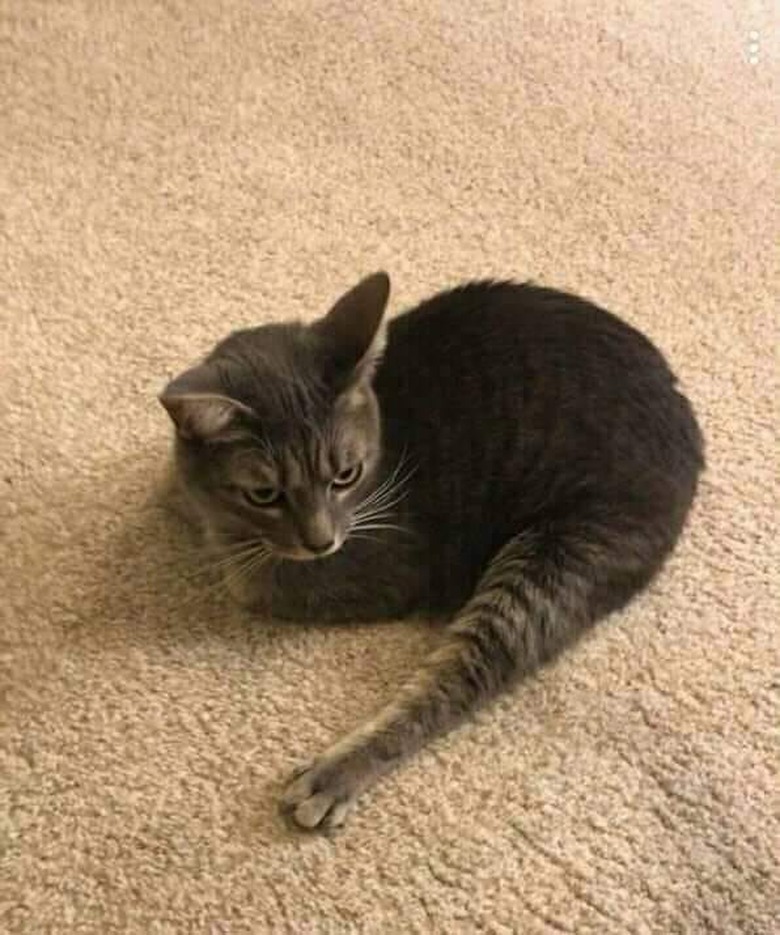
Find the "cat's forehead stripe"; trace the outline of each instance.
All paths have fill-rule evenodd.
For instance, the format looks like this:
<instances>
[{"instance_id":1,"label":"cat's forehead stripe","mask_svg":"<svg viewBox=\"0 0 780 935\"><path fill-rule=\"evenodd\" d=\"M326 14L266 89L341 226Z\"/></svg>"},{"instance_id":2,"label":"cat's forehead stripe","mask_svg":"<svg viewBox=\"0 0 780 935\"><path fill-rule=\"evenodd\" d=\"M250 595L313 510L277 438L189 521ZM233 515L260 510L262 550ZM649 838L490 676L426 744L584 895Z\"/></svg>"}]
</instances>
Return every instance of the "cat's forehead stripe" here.
<instances>
[{"instance_id":1,"label":"cat's forehead stripe","mask_svg":"<svg viewBox=\"0 0 780 935\"><path fill-rule=\"evenodd\" d=\"M284 452L282 467L284 474L284 478L285 486L289 488L296 488L302 485L304 478L304 473L299 462L291 451Z\"/></svg>"},{"instance_id":2,"label":"cat's forehead stripe","mask_svg":"<svg viewBox=\"0 0 780 935\"><path fill-rule=\"evenodd\" d=\"M321 477L327 477L332 469L330 448L329 444L321 443L318 446L318 461L317 465L319 473Z\"/></svg>"}]
</instances>

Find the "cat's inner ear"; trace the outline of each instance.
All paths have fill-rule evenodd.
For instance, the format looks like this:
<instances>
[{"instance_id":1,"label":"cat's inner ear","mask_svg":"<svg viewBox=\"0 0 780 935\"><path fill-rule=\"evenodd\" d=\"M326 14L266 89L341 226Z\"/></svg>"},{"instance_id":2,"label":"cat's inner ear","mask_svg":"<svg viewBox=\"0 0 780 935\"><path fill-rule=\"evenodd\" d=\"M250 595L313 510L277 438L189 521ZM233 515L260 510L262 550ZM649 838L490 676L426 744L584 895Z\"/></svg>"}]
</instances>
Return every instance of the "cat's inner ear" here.
<instances>
[{"instance_id":1,"label":"cat's inner ear","mask_svg":"<svg viewBox=\"0 0 780 935\"><path fill-rule=\"evenodd\" d=\"M339 299L326 315L312 326L313 330L324 338L340 375L353 379L367 378L372 375L384 346L385 332L383 320L390 292L390 280L386 272L378 272L365 278Z\"/></svg>"},{"instance_id":2,"label":"cat's inner ear","mask_svg":"<svg viewBox=\"0 0 780 935\"><path fill-rule=\"evenodd\" d=\"M224 391L218 373L211 365L205 363L186 371L169 383L160 395L159 400L171 417L181 438L207 441L229 441L239 430L242 417L252 416L253 412L249 407L227 395Z\"/></svg>"}]
</instances>

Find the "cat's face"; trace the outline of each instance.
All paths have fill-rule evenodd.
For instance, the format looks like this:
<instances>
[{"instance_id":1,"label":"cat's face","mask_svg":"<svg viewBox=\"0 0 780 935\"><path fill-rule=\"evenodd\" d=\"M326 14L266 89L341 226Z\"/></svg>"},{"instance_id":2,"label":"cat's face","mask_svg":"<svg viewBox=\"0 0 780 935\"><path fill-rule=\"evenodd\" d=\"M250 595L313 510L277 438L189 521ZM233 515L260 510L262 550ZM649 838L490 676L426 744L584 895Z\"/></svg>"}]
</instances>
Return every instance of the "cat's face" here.
<instances>
[{"instance_id":1,"label":"cat's face","mask_svg":"<svg viewBox=\"0 0 780 935\"><path fill-rule=\"evenodd\" d=\"M218 345L206 361L171 382L160 398L177 427L176 461L181 481L212 539L229 547L242 543L262 546L280 559L309 560L333 554L346 541L372 491L381 455L381 419L370 378L382 346L382 320L390 285L385 274L375 274L342 298L325 317L308 328L298 324L271 325L236 333Z\"/></svg>"},{"instance_id":2,"label":"cat's face","mask_svg":"<svg viewBox=\"0 0 780 935\"><path fill-rule=\"evenodd\" d=\"M211 534L226 544L257 540L279 557L301 561L333 554L346 541L360 505L371 488L381 451L380 422L376 400L369 386L354 388L318 407L318 425L296 426L294 430L267 437L261 426L229 441L203 445L179 439L177 461L188 491Z\"/></svg>"}]
</instances>

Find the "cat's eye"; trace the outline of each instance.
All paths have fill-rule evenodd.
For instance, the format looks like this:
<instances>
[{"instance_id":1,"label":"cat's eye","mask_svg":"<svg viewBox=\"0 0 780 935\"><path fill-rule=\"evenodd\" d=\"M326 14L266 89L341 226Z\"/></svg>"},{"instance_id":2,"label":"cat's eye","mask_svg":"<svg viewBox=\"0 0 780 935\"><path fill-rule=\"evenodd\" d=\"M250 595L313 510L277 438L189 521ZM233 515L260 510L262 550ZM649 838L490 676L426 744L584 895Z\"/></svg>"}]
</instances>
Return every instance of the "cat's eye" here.
<instances>
[{"instance_id":1,"label":"cat's eye","mask_svg":"<svg viewBox=\"0 0 780 935\"><path fill-rule=\"evenodd\" d=\"M269 486L242 490L246 500L253 506L263 508L267 508L277 505L281 500L283 495L281 490L275 487Z\"/></svg>"},{"instance_id":2,"label":"cat's eye","mask_svg":"<svg viewBox=\"0 0 780 935\"><path fill-rule=\"evenodd\" d=\"M335 488L346 488L355 484L362 474L362 464L358 462L351 466L342 470L333 477L332 486Z\"/></svg>"}]
</instances>

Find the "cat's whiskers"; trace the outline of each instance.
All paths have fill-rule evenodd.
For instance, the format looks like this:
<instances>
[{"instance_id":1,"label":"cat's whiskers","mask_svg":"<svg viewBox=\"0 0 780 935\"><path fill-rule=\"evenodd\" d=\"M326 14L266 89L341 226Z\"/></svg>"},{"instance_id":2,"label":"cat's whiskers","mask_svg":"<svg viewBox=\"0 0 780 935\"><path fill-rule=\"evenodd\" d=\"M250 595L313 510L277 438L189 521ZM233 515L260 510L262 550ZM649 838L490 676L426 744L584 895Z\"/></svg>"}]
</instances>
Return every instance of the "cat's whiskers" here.
<instances>
[{"instance_id":1,"label":"cat's whiskers","mask_svg":"<svg viewBox=\"0 0 780 935\"><path fill-rule=\"evenodd\" d=\"M373 531L386 530L392 530L404 532L408 532L406 528L397 524L389 523L368 523L366 524L359 524L351 527L350 534L369 530Z\"/></svg>"},{"instance_id":2,"label":"cat's whiskers","mask_svg":"<svg viewBox=\"0 0 780 935\"><path fill-rule=\"evenodd\" d=\"M390 474L387 475L380 485L373 490L365 499L362 503L370 504L380 497L388 488L392 486L396 479L402 462L400 460L399 462Z\"/></svg>"},{"instance_id":3,"label":"cat's whiskers","mask_svg":"<svg viewBox=\"0 0 780 935\"><path fill-rule=\"evenodd\" d=\"M267 550L262 540L245 544L242 548L229 553L217 553L217 558L204 566L208 568L217 569L230 564L248 556L254 555L258 550L263 551Z\"/></svg>"},{"instance_id":4,"label":"cat's whiskers","mask_svg":"<svg viewBox=\"0 0 780 935\"><path fill-rule=\"evenodd\" d=\"M231 569L230 565L223 565L219 570L218 579L204 589L200 589L189 601L185 601L181 606L188 609L195 605L201 605L216 593L226 591L230 592L230 586L255 571L274 558L273 553L266 548L256 548L246 554L242 554L238 557L231 556L235 566Z\"/></svg>"},{"instance_id":5,"label":"cat's whiskers","mask_svg":"<svg viewBox=\"0 0 780 935\"><path fill-rule=\"evenodd\" d=\"M382 514L380 515L365 517L361 517L352 521L349 528L355 530L371 525L396 522L397 520L394 514Z\"/></svg>"},{"instance_id":6,"label":"cat's whiskers","mask_svg":"<svg viewBox=\"0 0 780 935\"><path fill-rule=\"evenodd\" d=\"M190 601L186 601L180 606L187 608L205 602L217 592L221 592L233 582L250 573L275 556L260 538L236 544L231 552L215 560L210 560L185 577L191 581L197 576L212 573L217 574L217 579L205 588L201 588Z\"/></svg>"},{"instance_id":7,"label":"cat's whiskers","mask_svg":"<svg viewBox=\"0 0 780 935\"><path fill-rule=\"evenodd\" d=\"M377 488L359 504L358 511L366 510L375 506L384 505L397 493L401 493L405 497L406 491L401 492L408 481L415 472L415 467L410 468L405 474L401 475L402 470L406 463L406 456L403 455L394 469Z\"/></svg>"},{"instance_id":8,"label":"cat's whiskers","mask_svg":"<svg viewBox=\"0 0 780 935\"><path fill-rule=\"evenodd\" d=\"M353 515L349 531L356 531L362 524L380 521L391 517L393 508L405 498L408 492L406 485L413 473L413 469L408 470L405 474L401 474L406 459L402 457L395 468L375 490L359 504Z\"/></svg>"},{"instance_id":9,"label":"cat's whiskers","mask_svg":"<svg viewBox=\"0 0 780 935\"><path fill-rule=\"evenodd\" d=\"M403 471L406 457L402 457L394 469L376 489L358 505L352 517L348 532L349 537L370 539L380 541L379 537L364 535L369 532L379 533L388 531L409 532L405 527L391 521L396 515L394 508L407 496L408 490L407 484L415 469Z\"/></svg>"},{"instance_id":10,"label":"cat's whiskers","mask_svg":"<svg viewBox=\"0 0 780 935\"><path fill-rule=\"evenodd\" d=\"M264 555L271 554L261 548L255 548L223 560L213 565L212 570L222 575L223 577L230 574L237 569L243 568L247 564L252 561L259 555Z\"/></svg>"},{"instance_id":11,"label":"cat's whiskers","mask_svg":"<svg viewBox=\"0 0 780 935\"><path fill-rule=\"evenodd\" d=\"M367 511L356 511L353 517L357 520L366 520L387 517L394 515L393 507L398 504L392 502L384 506L379 507L379 506Z\"/></svg>"},{"instance_id":12,"label":"cat's whiskers","mask_svg":"<svg viewBox=\"0 0 780 935\"><path fill-rule=\"evenodd\" d=\"M394 508L399 503L402 498L400 497L385 504L374 506L371 510L357 509L353 515L354 521L372 520L372 519L388 517L394 515Z\"/></svg>"},{"instance_id":13,"label":"cat's whiskers","mask_svg":"<svg viewBox=\"0 0 780 935\"><path fill-rule=\"evenodd\" d=\"M195 607L199 607L203 605L215 594L223 591L225 585L221 577L205 587L199 587L192 595L189 599L183 601L179 606L181 610L190 610Z\"/></svg>"},{"instance_id":14,"label":"cat's whiskers","mask_svg":"<svg viewBox=\"0 0 780 935\"><path fill-rule=\"evenodd\" d=\"M380 501L384 497L385 497L390 488L389 478L380 486L361 502L361 506L369 507Z\"/></svg>"},{"instance_id":15,"label":"cat's whiskers","mask_svg":"<svg viewBox=\"0 0 780 935\"><path fill-rule=\"evenodd\" d=\"M222 575L221 583L229 592L232 585L240 583L240 581L261 568L265 564L272 559L273 555L268 549L262 551L258 550L257 552L241 562L233 569Z\"/></svg>"},{"instance_id":16,"label":"cat's whiskers","mask_svg":"<svg viewBox=\"0 0 780 935\"><path fill-rule=\"evenodd\" d=\"M215 571L244 557L254 554L257 549L266 546L261 538L242 541L229 548L221 547L214 556L210 557L192 569L184 577L191 579Z\"/></svg>"},{"instance_id":17,"label":"cat's whiskers","mask_svg":"<svg viewBox=\"0 0 780 935\"><path fill-rule=\"evenodd\" d=\"M353 539L369 541L375 543L381 543L382 541L380 537L368 534L362 533L350 533L349 538Z\"/></svg>"}]
</instances>

